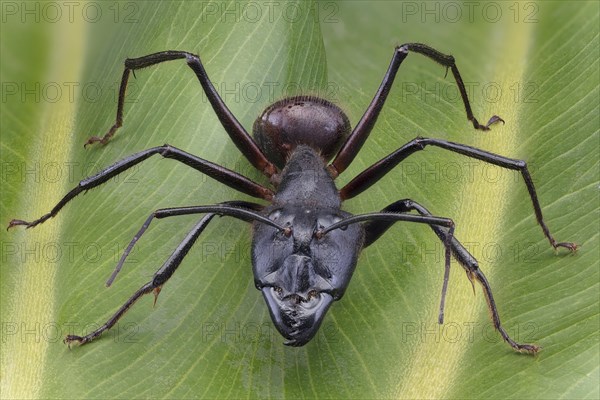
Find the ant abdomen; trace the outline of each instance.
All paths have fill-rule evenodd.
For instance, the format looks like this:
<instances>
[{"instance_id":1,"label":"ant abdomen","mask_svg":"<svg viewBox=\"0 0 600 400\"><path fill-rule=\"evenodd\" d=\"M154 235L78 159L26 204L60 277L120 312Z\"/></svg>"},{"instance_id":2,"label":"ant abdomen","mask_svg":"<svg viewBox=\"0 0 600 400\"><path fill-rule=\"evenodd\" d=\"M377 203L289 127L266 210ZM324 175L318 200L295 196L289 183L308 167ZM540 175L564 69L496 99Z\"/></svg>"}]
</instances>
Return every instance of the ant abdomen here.
<instances>
[{"instance_id":1,"label":"ant abdomen","mask_svg":"<svg viewBox=\"0 0 600 400\"><path fill-rule=\"evenodd\" d=\"M297 145L303 144L311 147L320 153L325 160L330 160L339 149L344 139L350 132L350 123L344 112L336 105L319 97L311 96L295 96L280 100L267 107L255 122L253 128L253 134L258 144L268 158L279 168L283 168L290 153Z\"/></svg>"}]
</instances>

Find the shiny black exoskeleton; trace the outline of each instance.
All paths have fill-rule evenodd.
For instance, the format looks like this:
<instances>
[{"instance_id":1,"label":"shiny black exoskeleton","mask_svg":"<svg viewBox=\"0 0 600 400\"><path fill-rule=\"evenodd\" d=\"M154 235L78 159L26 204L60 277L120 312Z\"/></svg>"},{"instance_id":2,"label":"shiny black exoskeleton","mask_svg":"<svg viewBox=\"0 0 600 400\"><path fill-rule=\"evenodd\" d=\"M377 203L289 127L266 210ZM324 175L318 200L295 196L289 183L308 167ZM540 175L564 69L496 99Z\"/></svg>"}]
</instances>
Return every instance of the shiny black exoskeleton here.
<instances>
[{"instance_id":1,"label":"shiny black exoskeleton","mask_svg":"<svg viewBox=\"0 0 600 400\"><path fill-rule=\"evenodd\" d=\"M281 174L281 182L271 204L263 210L265 216L283 226L292 227L291 235L287 236L273 227L260 223L255 223L252 250L253 271L257 288L262 291L277 329L288 340L286 344L298 346L305 344L314 336L332 302L341 298L349 282L356 265L359 252L362 247L364 234L361 224L351 224L345 230L337 229L319 238L318 232L351 215L341 210L341 199L323 160L311 147L300 145L293 149L289 160Z\"/></svg>"},{"instance_id":2,"label":"shiny black exoskeleton","mask_svg":"<svg viewBox=\"0 0 600 400\"><path fill-rule=\"evenodd\" d=\"M429 145L441 148L521 173L529 192L537 220L553 248L564 247L575 252L576 244L555 241L544 221L533 183L525 162L504 157L471 147L442 140L417 137L365 170L339 190L334 181L354 159L369 135L384 104L400 65L410 52L420 53L451 70L460 91L468 119L475 129L488 130L490 125L503 120L494 115L486 125L481 125L473 115L464 85L454 59L422 44L411 43L396 47L390 65L376 94L353 130L341 109L326 100L310 96L300 96L283 99L268 107L255 122L253 140L226 106L210 81L198 56L184 51L166 51L126 61L120 88L116 122L103 137L89 137L85 146L98 142L106 144L122 124L125 94L130 72L170 60L184 59L196 75L224 129L247 160L267 177L272 188L253 181L238 173L168 145L150 148L123 159L93 176L82 181L47 214L31 222L15 219L9 222L9 228L19 225L33 227L56 215L62 207L79 194L97 186L155 154L181 162L238 191L266 201L268 205L239 201L230 201L215 205L182 207L156 210L149 216L125 251L106 285L111 285L133 247L154 219L199 213L203 216L152 279L132 295L119 310L98 329L84 336L68 335L64 342L88 343L112 327L140 296L153 292L156 298L164 284L173 274L214 215L230 216L253 223L252 262L256 287L262 292L276 327L292 346L303 346L315 335L333 301L341 299L355 269L360 251L377 241L394 222L404 221L428 224L445 246L445 271L438 322L443 323L444 300L448 281L451 255L461 264L470 280L481 283L491 314L493 324L507 343L519 352L536 353L539 348L532 344L520 344L512 340L501 324L490 286L474 257L454 237L454 224L449 218L433 217L426 208L414 201L405 199L392 203L380 212L352 215L342 210L342 202L359 194L381 179L405 158Z\"/></svg>"}]
</instances>

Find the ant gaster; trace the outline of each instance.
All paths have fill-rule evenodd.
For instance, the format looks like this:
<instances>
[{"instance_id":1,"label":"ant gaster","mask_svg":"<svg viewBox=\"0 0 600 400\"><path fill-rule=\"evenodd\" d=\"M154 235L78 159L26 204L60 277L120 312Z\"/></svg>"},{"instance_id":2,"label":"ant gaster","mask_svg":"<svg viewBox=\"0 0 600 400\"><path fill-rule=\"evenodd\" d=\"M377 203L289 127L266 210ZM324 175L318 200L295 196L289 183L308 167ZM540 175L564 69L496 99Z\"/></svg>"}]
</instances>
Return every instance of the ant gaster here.
<instances>
[{"instance_id":1,"label":"ant gaster","mask_svg":"<svg viewBox=\"0 0 600 400\"><path fill-rule=\"evenodd\" d=\"M125 93L130 72L170 60L185 59L197 77L224 129L247 160L268 178L273 189L253 181L233 171L166 144L145 150L123 159L93 176L83 180L48 213L35 221L11 220L9 228L20 224L31 228L56 215L62 207L79 194L97 186L155 154L181 162L238 191L269 202L268 206L244 201L232 201L210 206L196 206L160 209L152 213L127 248L107 283L111 285L130 251L154 219L189 214L205 214L149 282L144 285L100 328L84 336L68 335L64 342L88 343L113 326L141 295L153 292L156 299L164 283L170 278L214 215L229 216L253 223L252 260L255 285L262 292L276 328L287 340L286 345L303 346L315 335L333 301L340 299L348 286L361 250L376 242L397 220L428 224L445 246L445 271L438 322L443 323L444 301L448 281L451 255L461 264L471 282L478 281L482 286L494 326L509 345L519 352L536 353L540 348L533 344L521 344L512 340L501 324L490 286L474 257L454 237L454 222L450 219L433 216L425 207L409 199L396 201L379 212L356 215L340 210L342 202L358 195L377 182L408 156L429 146L438 147L521 173L530 195L537 221L553 248L564 247L574 252L577 247L574 243L557 243L545 223L530 174L524 161L507 158L464 145L443 140L417 137L366 169L339 190L333 182L352 162L367 139L381 111L400 65L410 52L420 53L451 71L457 83L468 118L475 129L488 130L491 124L505 121L494 115L486 125L481 125L473 115L464 85L453 58L423 44L411 43L396 47L390 65L376 94L358 124L352 130L347 117L339 107L323 99L312 96L289 97L270 105L254 123L254 140L226 106L210 81L198 56L184 51L165 51L126 61L119 92L116 122L104 136L89 138L85 146L98 142L105 145L122 124Z\"/></svg>"}]
</instances>

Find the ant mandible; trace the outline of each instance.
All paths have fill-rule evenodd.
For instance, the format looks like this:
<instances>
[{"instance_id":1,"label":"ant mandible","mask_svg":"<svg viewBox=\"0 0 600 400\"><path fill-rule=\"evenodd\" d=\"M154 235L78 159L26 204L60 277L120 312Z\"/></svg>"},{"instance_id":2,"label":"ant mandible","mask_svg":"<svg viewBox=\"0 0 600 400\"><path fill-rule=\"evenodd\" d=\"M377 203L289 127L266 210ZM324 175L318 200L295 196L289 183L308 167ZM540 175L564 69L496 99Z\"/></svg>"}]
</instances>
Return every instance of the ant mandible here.
<instances>
[{"instance_id":1,"label":"ant mandible","mask_svg":"<svg viewBox=\"0 0 600 400\"><path fill-rule=\"evenodd\" d=\"M489 130L490 125L504 120L493 115L486 125L481 125L473 115L465 87L453 58L423 44L410 43L396 47L389 67L378 90L361 119L353 129L343 111L329 101L313 96L300 96L285 98L267 107L254 124L252 138L227 107L208 78L199 56L184 51L166 51L126 60L120 88L116 122L103 137L92 136L84 146L96 143L106 144L122 125L125 94L130 72L171 60L184 59L196 75L224 129L247 160L269 179L272 189L231 170L200 158L167 144L142 151L119 161L95 175L83 180L48 213L35 221L11 220L8 228L21 225L31 228L54 216L77 195L102 184L155 154L181 162L240 192L270 202L267 206L244 201L231 201L209 206L196 206L158 209L150 215L128 246L107 283L111 285L133 247L154 219L189 214L205 214L148 283L144 285L100 328L84 336L68 335L64 342L88 343L110 329L142 295L153 292L156 299L164 283L171 277L200 235L215 215L233 217L253 223L252 260L255 285L262 292L276 328L286 339L285 345L302 346L314 336L333 301L341 299L351 279L360 251L374 243L398 220L428 224L445 246L445 270L438 321L443 323L445 297L448 281L451 255L461 264L472 284L476 281L481 283L494 326L509 345L518 352L535 353L540 349L536 344L521 344L514 341L502 326L489 283L474 258L454 236L454 222L450 219L433 216L425 207L410 199L397 200L379 212L354 215L341 210L342 202L358 195L377 182L408 156L429 146L435 146L521 173L529 193L537 220L552 247L576 250L577 244L555 241L546 224L526 162L501 156L472 147L443 140L417 137L366 169L338 191L334 181L354 160L371 132L382 109L400 65L411 51L421 54L451 70L459 89L468 119L476 130Z\"/></svg>"}]
</instances>

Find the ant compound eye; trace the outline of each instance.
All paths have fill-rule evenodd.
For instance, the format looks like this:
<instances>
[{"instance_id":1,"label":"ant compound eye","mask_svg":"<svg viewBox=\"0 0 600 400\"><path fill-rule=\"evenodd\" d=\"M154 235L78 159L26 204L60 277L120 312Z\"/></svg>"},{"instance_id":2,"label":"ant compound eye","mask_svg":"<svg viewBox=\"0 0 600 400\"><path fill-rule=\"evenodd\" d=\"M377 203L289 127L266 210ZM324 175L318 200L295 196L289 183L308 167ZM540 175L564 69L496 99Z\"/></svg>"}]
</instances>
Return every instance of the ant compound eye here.
<instances>
[{"instance_id":1,"label":"ant compound eye","mask_svg":"<svg viewBox=\"0 0 600 400\"><path fill-rule=\"evenodd\" d=\"M272 221L277 221L279 218L281 214L281 211L279 210L275 210L269 215L269 219L274 220Z\"/></svg>"},{"instance_id":2,"label":"ant compound eye","mask_svg":"<svg viewBox=\"0 0 600 400\"><path fill-rule=\"evenodd\" d=\"M329 214L331 215L326 215L319 218L316 225L315 229L312 235L318 239L323 238L330 230L329 228L334 225L343 220L343 218L339 216ZM345 230L347 229L347 225L336 229Z\"/></svg>"},{"instance_id":3,"label":"ant compound eye","mask_svg":"<svg viewBox=\"0 0 600 400\"><path fill-rule=\"evenodd\" d=\"M333 218L333 223L337 223L341 221L342 219L341 217L337 217L337 216ZM343 226L337 229L343 230L341 231L345 231L347 229L348 225L344 225L346 226Z\"/></svg>"}]
</instances>

